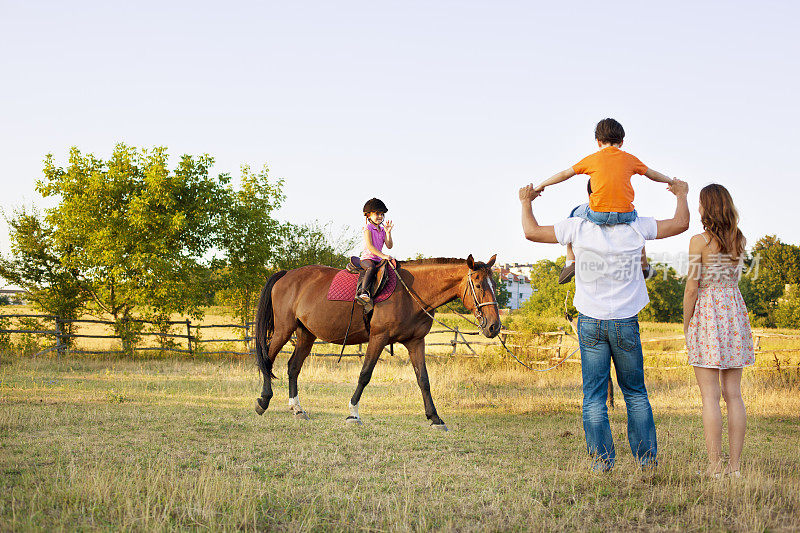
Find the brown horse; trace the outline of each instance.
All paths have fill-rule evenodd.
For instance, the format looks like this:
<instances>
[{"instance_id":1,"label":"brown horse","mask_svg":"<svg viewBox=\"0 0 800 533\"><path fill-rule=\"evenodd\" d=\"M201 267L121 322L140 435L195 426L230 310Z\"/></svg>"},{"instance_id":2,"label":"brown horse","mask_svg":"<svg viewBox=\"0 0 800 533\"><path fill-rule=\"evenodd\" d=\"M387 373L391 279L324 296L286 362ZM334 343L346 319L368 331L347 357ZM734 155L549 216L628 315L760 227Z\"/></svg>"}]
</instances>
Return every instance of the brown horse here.
<instances>
[{"instance_id":1,"label":"brown horse","mask_svg":"<svg viewBox=\"0 0 800 533\"><path fill-rule=\"evenodd\" d=\"M344 339L351 317L352 301L327 301L328 289L338 270L329 267L314 265L276 273L268 280L261 293L256 319L256 349L257 363L263 376L263 390L256 402L256 412L260 415L266 410L273 395L271 384L273 362L280 350L296 331L296 346L288 362L289 408L298 418L307 418L307 413L299 406L297 379L304 361L317 338L336 344L368 344L357 386L350 402L348 421L360 424L358 405L364 389L369 382L379 356L387 344L398 342L407 348L423 398L425 413L434 428L447 430L437 413L432 399L425 361L425 339L434 321L426 312L433 314L436 308L458 298L477 316L484 335L491 338L497 335L501 327L496 300L490 274L496 255L487 263L475 262L471 254L466 260L438 258L398 263L397 271L402 280L388 299L375 305L368 333L361 317L361 308L356 306L349 334Z\"/></svg>"}]
</instances>

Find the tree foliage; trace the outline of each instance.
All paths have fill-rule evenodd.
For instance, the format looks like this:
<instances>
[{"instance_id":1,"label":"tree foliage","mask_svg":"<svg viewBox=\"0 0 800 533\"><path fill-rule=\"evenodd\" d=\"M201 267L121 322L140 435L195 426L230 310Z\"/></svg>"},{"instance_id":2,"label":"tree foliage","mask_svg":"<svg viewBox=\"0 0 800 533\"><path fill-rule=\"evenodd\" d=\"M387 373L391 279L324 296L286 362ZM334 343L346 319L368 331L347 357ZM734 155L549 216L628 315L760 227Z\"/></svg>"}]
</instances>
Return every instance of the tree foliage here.
<instances>
[{"instance_id":1,"label":"tree foliage","mask_svg":"<svg viewBox=\"0 0 800 533\"><path fill-rule=\"evenodd\" d=\"M639 314L639 319L644 321L665 322L681 322L683 318L683 298L685 286L685 277L679 277L674 269L668 265L655 263L651 266L656 269L657 274L646 282L650 302Z\"/></svg>"},{"instance_id":2,"label":"tree foliage","mask_svg":"<svg viewBox=\"0 0 800 533\"><path fill-rule=\"evenodd\" d=\"M558 278L566 260L565 256L561 256L555 261L544 259L534 264L530 272L530 276L533 293L526 303L520 308L522 313L540 316L563 316L565 309L565 300L568 296L567 308L573 316L577 312L572 304L574 293L575 284L574 280L562 285L558 285Z\"/></svg>"},{"instance_id":3,"label":"tree foliage","mask_svg":"<svg viewBox=\"0 0 800 533\"><path fill-rule=\"evenodd\" d=\"M783 243L776 235L762 237L755 243L747 262L748 270L740 281L740 289L748 309L757 325L771 327L779 326L788 327L798 327L799 322L793 320L794 314L786 309L792 305L790 301L796 297L796 292L791 289L800 283L800 246ZM779 313L778 309L783 301L783 308Z\"/></svg>"},{"instance_id":4,"label":"tree foliage","mask_svg":"<svg viewBox=\"0 0 800 533\"><path fill-rule=\"evenodd\" d=\"M174 170L168 168L167 148L140 149L118 143L107 162L72 147L66 168L57 166L52 155L46 156L43 179L38 182L37 189L45 197L59 198L58 206L48 209L45 218L54 249L70 251L62 259L65 268L75 275L88 295L95 311L113 316L116 334L120 335L126 350L136 337L138 327L132 320L137 314L149 317L163 317L175 312L200 317L210 274L204 257L216 241L219 214L224 210L230 197L226 189L229 179L224 173L214 178L208 172L214 160L208 155L182 156Z\"/></svg>"},{"instance_id":5,"label":"tree foliage","mask_svg":"<svg viewBox=\"0 0 800 533\"><path fill-rule=\"evenodd\" d=\"M261 288L274 270L274 262L279 256L285 229L273 216L285 199L282 180L270 181L268 167L264 166L260 172L253 173L248 165L242 165L239 190L228 189L229 198L227 208L221 213L219 229L219 248L224 252L224 260L218 264L217 274L218 298L233 309L233 313L243 325L252 319L256 302Z\"/></svg>"},{"instance_id":6,"label":"tree foliage","mask_svg":"<svg viewBox=\"0 0 800 533\"><path fill-rule=\"evenodd\" d=\"M0 277L26 290L28 300L40 311L69 320L77 319L85 306L87 295L75 270L68 267L69 259L72 254L72 248L59 246L54 238L52 229L42 219L39 213L34 210L29 211L23 208L15 213L8 221L11 241L11 257L0 257ZM73 323L67 321L64 325L64 333L70 334L74 332ZM67 344L72 344L72 337L66 337Z\"/></svg>"},{"instance_id":7,"label":"tree foliage","mask_svg":"<svg viewBox=\"0 0 800 533\"><path fill-rule=\"evenodd\" d=\"M286 270L314 264L341 268L345 267L349 258L349 252L359 243L359 237L346 228L338 232L334 231L330 223L325 224L315 221L310 223L300 225L286 224L283 230L283 239L278 256L275 259L275 267Z\"/></svg>"},{"instance_id":8,"label":"tree foliage","mask_svg":"<svg viewBox=\"0 0 800 533\"><path fill-rule=\"evenodd\" d=\"M492 272L492 279L495 290L495 294L499 309L507 308L511 297L511 293L505 283L500 279L500 275L496 272Z\"/></svg>"}]
</instances>

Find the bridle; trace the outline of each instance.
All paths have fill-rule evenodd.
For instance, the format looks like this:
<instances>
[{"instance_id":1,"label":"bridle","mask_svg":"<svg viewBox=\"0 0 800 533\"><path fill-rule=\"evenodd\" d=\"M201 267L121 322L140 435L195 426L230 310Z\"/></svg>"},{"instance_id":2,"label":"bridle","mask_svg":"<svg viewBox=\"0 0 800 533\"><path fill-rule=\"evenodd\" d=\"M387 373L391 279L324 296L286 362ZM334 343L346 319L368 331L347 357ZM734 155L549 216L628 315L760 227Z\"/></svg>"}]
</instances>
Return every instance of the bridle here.
<instances>
[{"instance_id":1,"label":"bridle","mask_svg":"<svg viewBox=\"0 0 800 533\"><path fill-rule=\"evenodd\" d=\"M493 297L492 301L480 303L478 300L473 279L472 278L472 273L468 272L467 276L468 280L468 287L473 298L474 307L473 314L478 321L478 324L481 329L484 329L488 321L480 308L489 305L494 305L499 317L499 307L493 292L492 293ZM461 301L466 301L467 289L466 287Z\"/></svg>"},{"instance_id":2,"label":"bridle","mask_svg":"<svg viewBox=\"0 0 800 533\"><path fill-rule=\"evenodd\" d=\"M483 313L480 308L487 305L495 305L499 315L499 308L496 299L491 302L479 303L470 271L467 275L469 281L468 285L473 296L474 308L473 313L480 323L476 324L464 316L457 313L464 320L483 329L487 321ZM423 312L434 321L440 324L448 330L458 333L458 329L454 329L450 326L435 318L433 314L428 310L431 307L423 302L408 286L402 278L396 268L390 264L400 282L405 288L409 294L417 303ZM541 372L552 370L560 366L568 359L580 349L578 347L555 364L545 369L541 369L533 368L521 361L506 345L501 335L500 342L504 349L516 362L532 371ZM568 312L564 313L577 332L577 328ZM567 300L565 297L565 311L567 304ZM466 296L466 287L463 295Z\"/></svg>"},{"instance_id":3,"label":"bridle","mask_svg":"<svg viewBox=\"0 0 800 533\"><path fill-rule=\"evenodd\" d=\"M497 310L499 315L499 308L495 297L491 302L479 302L472 277L471 271L468 271L467 277L468 279L468 286L472 296L474 305L473 314L480 323L475 323L460 315L464 319L482 329L485 327L488 321L480 308L487 305L494 305ZM398 280L403 286L409 294L417 303L423 312L434 321L448 329L453 330L448 326L434 317L434 316L428 309L435 310L435 308L422 301L417 295L405 282L396 268L390 264L389 266L393 269ZM467 296L467 288L465 288L463 297ZM462 297L462 302L466 299Z\"/></svg>"}]
</instances>

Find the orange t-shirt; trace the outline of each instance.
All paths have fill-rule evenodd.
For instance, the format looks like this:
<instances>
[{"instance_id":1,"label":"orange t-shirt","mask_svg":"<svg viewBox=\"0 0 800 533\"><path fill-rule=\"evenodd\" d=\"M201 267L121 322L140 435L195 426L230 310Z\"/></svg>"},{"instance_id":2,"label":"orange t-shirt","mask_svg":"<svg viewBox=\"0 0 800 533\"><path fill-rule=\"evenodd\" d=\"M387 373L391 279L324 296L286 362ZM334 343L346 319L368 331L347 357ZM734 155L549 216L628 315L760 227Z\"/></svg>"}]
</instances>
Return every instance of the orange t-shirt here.
<instances>
[{"instance_id":1,"label":"orange t-shirt","mask_svg":"<svg viewBox=\"0 0 800 533\"><path fill-rule=\"evenodd\" d=\"M590 196L590 209L599 212L629 212L634 210L633 202L634 192L630 179L633 174L644 174L649 169L638 158L613 146L609 146L584 158L571 168L577 174L586 174L590 176L592 192Z\"/></svg>"}]
</instances>

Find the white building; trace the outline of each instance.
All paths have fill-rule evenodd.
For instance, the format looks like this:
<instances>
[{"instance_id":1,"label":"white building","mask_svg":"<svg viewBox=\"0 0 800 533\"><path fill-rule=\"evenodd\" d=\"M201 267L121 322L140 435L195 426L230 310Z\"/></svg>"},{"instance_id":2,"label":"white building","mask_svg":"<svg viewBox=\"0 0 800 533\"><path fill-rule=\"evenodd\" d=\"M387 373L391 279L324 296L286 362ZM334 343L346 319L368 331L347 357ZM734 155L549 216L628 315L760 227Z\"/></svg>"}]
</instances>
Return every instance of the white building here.
<instances>
[{"instance_id":1,"label":"white building","mask_svg":"<svg viewBox=\"0 0 800 533\"><path fill-rule=\"evenodd\" d=\"M505 284L506 289L510 292L510 296L508 306L511 309L518 309L532 295L533 291L529 275L532 265L526 264L513 263L497 265L492 269L499 275L501 281Z\"/></svg>"}]
</instances>

